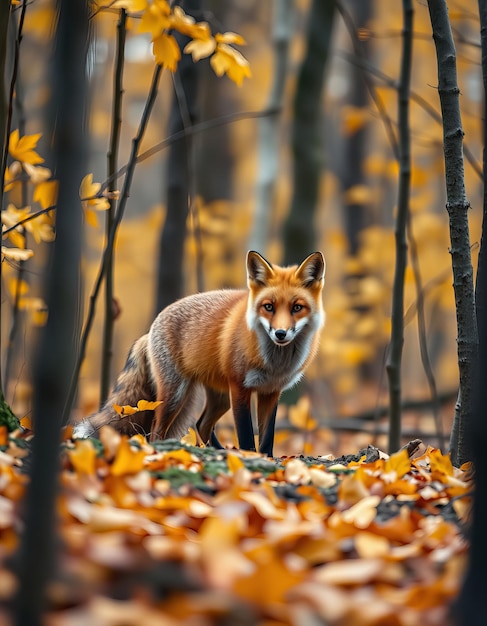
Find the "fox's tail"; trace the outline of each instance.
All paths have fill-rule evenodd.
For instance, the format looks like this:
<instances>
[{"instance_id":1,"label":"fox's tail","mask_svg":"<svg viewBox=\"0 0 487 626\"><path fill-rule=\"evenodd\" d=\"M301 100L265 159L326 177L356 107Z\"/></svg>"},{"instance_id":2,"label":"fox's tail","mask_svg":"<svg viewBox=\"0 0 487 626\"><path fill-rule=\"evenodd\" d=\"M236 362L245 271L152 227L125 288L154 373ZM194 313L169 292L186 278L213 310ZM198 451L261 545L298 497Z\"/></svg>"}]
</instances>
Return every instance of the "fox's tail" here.
<instances>
[{"instance_id":1,"label":"fox's tail","mask_svg":"<svg viewBox=\"0 0 487 626\"><path fill-rule=\"evenodd\" d=\"M113 425L120 432L132 435L138 432L149 433L153 417L153 411L142 411L130 415L120 416L112 406L116 405L122 406L126 405L135 406L140 399L151 401L155 400L155 391L147 354L148 346L148 335L146 334L137 340L133 345L130 351L125 364L109 397L99 412L88 417L75 425L74 430L74 435L81 438L96 435L103 425Z\"/></svg>"}]
</instances>

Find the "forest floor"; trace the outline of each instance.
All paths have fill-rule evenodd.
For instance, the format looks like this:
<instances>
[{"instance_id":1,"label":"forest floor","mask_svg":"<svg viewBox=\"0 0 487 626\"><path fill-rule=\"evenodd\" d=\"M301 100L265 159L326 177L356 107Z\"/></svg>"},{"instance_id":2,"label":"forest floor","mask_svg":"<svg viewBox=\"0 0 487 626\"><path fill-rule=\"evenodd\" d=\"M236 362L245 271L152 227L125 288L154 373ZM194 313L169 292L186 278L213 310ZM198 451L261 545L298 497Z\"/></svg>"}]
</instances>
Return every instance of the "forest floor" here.
<instances>
[{"instance_id":1,"label":"forest floor","mask_svg":"<svg viewBox=\"0 0 487 626\"><path fill-rule=\"evenodd\" d=\"M446 626L450 604L459 592L468 548L466 538L472 495L471 467L453 468L449 457L417 440L390 457L372 446L340 458L302 456L267 458L257 453L197 447L190 434L183 442L171 440L149 444L140 434L130 439L105 426L98 439L73 440L67 428L61 454L61 489L58 501L59 568L49 591L49 612L45 626L79 626L91 623L97 626L247 625L346 626ZM27 431L0 438L0 602L4 608L15 594L17 581L10 567L18 543L32 434ZM8 608L0 609L0 626L12 624Z\"/></svg>"}]
</instances>

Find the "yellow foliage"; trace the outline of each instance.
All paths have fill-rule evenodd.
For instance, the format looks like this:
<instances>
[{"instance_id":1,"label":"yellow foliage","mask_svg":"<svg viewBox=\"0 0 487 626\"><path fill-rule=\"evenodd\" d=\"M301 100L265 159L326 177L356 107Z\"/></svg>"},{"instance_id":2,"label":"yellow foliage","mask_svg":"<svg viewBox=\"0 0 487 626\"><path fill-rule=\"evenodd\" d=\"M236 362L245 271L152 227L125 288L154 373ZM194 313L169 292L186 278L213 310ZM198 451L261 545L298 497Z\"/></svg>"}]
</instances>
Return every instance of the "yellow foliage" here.
<instances>
[{"instance_id":1,"label":"yellow foliage","mask_svg":"<svg viewBox=\"0 0 487 626\"><path fill-rule=\"evenodd\" d=\"M9 144L9 152L13 159L34 165L44 162L43 158L35 152L35 149L39 140L42 135L41 133L20 137L18 128L10 133Z\"/></svg>"},{"instance_id":2,"label":"yellow foliage","mask_svg":"<svg viewBox=\"0 0 487 626\"><path fill-rule=\"evenodd\" d=\"M210 63L217 76L221 76L225 74L239 86L241 86L244 78L252 75L248 61L235 49L225 43L218 43L215 54L210 58Z\"/></svg>"},{"instance_id":3,"label":"yellow foliage","mask_svg":"<svg viewBox=\"0 0 487 626\"><path fill-rule=\"evenodd\" d=\"M175 73L176 68L181 56L180 50L176 40L172 35L163 32L153 39L153 52L157 63Z\"/></svg>"},{"instance_id":4,"label":"yellow foliage","mask_svg":"<svg viewBox=\"0 0 487 626\"><path fill-rule=\"evenodd\" d=\"M97 220L95 211L103 211L109 209L110 203L106 197L99 195L101 187L101 183L93 183L93 174L89 172L83 179L81 183L79 193L81 201L85 214L86 219L89 225L96 227L97 225Z\"/></svg>"}]
</instances>

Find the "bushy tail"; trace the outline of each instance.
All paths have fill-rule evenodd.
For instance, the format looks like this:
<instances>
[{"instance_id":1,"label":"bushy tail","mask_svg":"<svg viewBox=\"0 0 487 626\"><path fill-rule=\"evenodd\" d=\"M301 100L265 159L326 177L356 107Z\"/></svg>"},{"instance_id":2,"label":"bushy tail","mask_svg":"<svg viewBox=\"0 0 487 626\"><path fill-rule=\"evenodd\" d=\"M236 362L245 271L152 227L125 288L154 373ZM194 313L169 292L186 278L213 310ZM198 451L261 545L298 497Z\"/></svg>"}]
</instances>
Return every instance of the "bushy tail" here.
<instances>
[{"instance_id":1,"label":"bushy tail","mask_svg":"<svg viewBox=\"0 0 487 626\"><path fill-rule=\"evenodd\" d=\"M148 342L148 335L146 334L136 341L131 348L124 367L109 397L99 412L88 417L75 425L73 434L77 437L84 437L95 436L103 425L109 425L124 433L132 435L138 432L150 433L153 417L153 411L142 411L132 415L120 416L113 408L114 404L121 406L127 405L136 406L139 400L155 401L155 390L147 356Z\"/></svg>"}]
</instances>

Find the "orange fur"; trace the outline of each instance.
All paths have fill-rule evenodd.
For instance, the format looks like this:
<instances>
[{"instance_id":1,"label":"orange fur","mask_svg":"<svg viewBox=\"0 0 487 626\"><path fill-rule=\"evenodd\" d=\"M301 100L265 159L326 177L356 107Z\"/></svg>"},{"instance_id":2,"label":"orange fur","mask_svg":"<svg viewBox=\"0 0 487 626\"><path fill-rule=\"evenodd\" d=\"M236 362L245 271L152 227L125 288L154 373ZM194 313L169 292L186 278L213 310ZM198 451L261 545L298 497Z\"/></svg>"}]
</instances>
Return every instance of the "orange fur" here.
<instances>
[{"instance_id":1,"label":"orange fur","mask_svg":"<svg viewBox=\"0 0 487 626\"><path fill-rule=\"evenodd\" d=\"M136 429L150 431L152 439L182 436L194 421L198 388L205 387L207 404L197 422L197 429L203 441L220 445L214 434L214 425L229 407L231 401L240 447L255 450L250 411L251 395L256 392L259 433L259 450L272 454L275 414L280 393L297 382L317 350L320 330L324 322L324 314L321 300L325 268L323 256L319 252L311 254L300 266L285 267L273 266L256 252L249 252L247 258L248 290L221 290L188 296L170 305L157 316L149 332L135 343L110 398L99 413L82 422L78 430L80 435L96 432L103 424L110 423L126 433ZM163 401L154 414L147 412L121 418L112 409L113 404L134 404L140 399Z\"/></svg>"}]
</instances>

